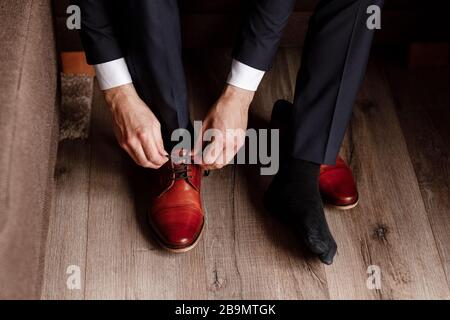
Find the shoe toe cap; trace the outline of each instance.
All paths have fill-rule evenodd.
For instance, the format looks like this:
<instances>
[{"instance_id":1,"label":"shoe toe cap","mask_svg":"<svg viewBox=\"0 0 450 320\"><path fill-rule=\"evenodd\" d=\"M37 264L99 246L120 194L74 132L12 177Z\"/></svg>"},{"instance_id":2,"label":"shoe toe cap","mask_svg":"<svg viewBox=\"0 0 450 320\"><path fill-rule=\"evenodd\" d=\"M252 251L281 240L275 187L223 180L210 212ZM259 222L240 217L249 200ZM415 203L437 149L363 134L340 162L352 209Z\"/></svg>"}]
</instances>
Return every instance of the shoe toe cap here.
<instances>
[{"instance_id":1,"label":"shoe toe cap","mask_svg":"<svg viewBox=\"0 0 450 320\"><path fill-rule=\"evenodd\" d=\"M334 172L329 172L320 176L320 186L321 192L327 202L337 206L345 206L355 204L358 200L358 194L357 190L356 185L351 174L343 170L337 170Z\"/></svg>"},{"instance_id":2,"label":"shoe toe cap","mask_svg":"<svg viewBox=\"0 0 450 320\"><path fill-rule=\"evenodd\" d=\"M164 246L176 249L189 247L196 241L203 227L203 215L200 210L189 208L171 208L151 215L151 224L155 232L156 232Z\"/></svg>"}]
</instances>

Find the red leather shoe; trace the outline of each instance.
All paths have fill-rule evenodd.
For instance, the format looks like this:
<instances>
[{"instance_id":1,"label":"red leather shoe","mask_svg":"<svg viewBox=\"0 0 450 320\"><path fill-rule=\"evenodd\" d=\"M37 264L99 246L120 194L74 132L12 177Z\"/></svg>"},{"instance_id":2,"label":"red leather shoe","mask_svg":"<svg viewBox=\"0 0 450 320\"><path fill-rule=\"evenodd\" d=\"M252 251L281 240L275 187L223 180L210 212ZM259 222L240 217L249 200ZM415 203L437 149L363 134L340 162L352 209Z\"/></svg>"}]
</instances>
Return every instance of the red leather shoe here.
<instances>
[{"instance_id":1,"label":"red leather shoe","mask_svg":"<svg viewBox=\"0 0 450 320\"><path fill-rule=\"evenodd\" d=\"M354 180L350 169L341 157L337 157L336 165L321 165L320 169L319 184L321 194L324 202L337 208L343 210L351 209L357 206L359 200L355 181Z\"/></svg>"},{"instance_id":2,"label":"red leather shoe","mask_svg":"<svg viewBox=\"0 0 450 320\"><path fill-rule=\"evenodd\" d=\"M165 248L173 252L185 252L193 249L198 242L204 227L204 215L202 206L200 193L202 170L199 166L191 164L175 164L169 160L165 165L158 170L159 178L159 184L155 196L153 197L148 217L149 223L154 232L159 243Z\"/></svg>"}]
</instances>

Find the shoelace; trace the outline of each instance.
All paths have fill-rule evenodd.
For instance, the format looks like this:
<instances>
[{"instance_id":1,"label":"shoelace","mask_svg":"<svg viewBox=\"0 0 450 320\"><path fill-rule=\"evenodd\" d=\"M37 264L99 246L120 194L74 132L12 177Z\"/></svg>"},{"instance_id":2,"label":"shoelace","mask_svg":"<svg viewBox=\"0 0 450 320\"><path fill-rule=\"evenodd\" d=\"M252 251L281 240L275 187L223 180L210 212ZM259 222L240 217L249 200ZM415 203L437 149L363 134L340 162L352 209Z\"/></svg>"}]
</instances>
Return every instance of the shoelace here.
<instances>
[{"instance_id":1,"label":"shoelace","mask_svg":"<svg viewBox=\"0 0 450 320\"><path fill-rule=\"evenodd\" d=\"M176 165L173 165L175 166L171 169L173 174L173 180L176 181L186 179L190 179L193 177L192 176L188 174L192 171L191 170L187 164L180 164Z\"/></svg>"}]
</instances>

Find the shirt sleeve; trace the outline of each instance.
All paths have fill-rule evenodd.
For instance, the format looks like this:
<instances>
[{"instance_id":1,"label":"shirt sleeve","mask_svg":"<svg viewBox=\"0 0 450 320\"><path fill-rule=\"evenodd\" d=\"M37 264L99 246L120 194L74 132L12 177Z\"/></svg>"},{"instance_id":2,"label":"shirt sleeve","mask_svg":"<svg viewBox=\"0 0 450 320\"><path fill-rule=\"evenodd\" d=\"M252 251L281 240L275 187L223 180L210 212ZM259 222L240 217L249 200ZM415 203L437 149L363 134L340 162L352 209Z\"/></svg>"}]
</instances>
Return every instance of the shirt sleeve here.
<instances>
[{"instance_id":1,"label":"shirt sleeve","mask_svg":"<svg viewBox=\"0 0 450 320\"><path fill-rule=\"evenodd\" d=\"M227 83L246 90L252 91L256 91L266 71L259 70L249 66L235 59L232 62L231 70L228 77Z\"/></svg>"},{"instance_id":2,"label":"shirt sleeve","mask_svg":"<svg viewBox=\"0 0 450 320\"><path fill-rule=\"evenodd\" d=\"M101 91L127 84L132 83L131 75L123 57L119 59L100 64L94 65L94 66ZM253 68L236 60L233 60L231 70L228 79L228 83L237 87L251 91L256 91L265 73L264 71Z\"/></svg>"},{"instance_id":3,"label":"shirt sleeve","mask_svg":"<svg viewBox=\"0 0 450 320\"><path fill-rule=\"evenodd\" d=\"M127 66L124 58L120 58L115 60L100 64L94 65L95 70L99 85L101 90L106 90L127 84L132 83L132 79Z\"/></svg>"}]
</instances>

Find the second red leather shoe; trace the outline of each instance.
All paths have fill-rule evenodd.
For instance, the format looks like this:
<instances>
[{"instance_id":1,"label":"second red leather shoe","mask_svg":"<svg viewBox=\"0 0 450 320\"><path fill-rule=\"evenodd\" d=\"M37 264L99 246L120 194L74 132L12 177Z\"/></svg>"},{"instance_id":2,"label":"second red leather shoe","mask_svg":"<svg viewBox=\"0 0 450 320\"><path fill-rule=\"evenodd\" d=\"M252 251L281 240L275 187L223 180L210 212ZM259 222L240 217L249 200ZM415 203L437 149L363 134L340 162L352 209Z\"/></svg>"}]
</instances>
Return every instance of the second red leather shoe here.
<instances>
[{"instance_id":1,"label":"second red leather shoe","mask_svg":"<svg viewBox=\"0 0 450 320\"><path fill-rule=\"evenodd\" d=\"M149 223L154 232L159 243L165 248L173 252L185 252L190 250L195 247L199 240L204 227L204 216L200 192L201 184L202 170L199 166L191 164L175 164L169 160L165 165L158 170L159 180L159 184L152 201L148 217Z\"/></svg>"},{"instance_id":2,"label":"second red leather shoe","mask_svg":"<svg viewBox=\"0 0 450 320\"><path fill-rule=\"evenodd\" d=\"M335 165L320 165L319 186L322 197L326 203L342 210L347 210L356 207L358 203L358 194L355 182L350 169L342 158L338 157Z\"/></svg>"}]
</instances>

